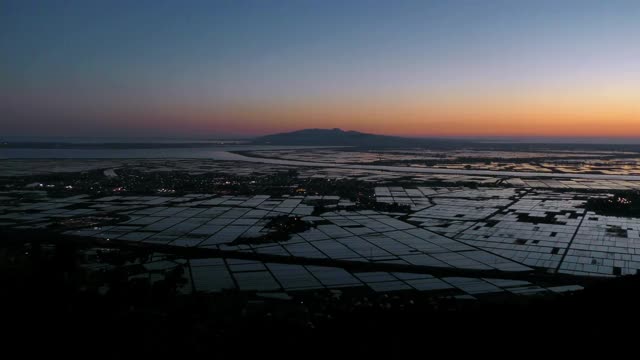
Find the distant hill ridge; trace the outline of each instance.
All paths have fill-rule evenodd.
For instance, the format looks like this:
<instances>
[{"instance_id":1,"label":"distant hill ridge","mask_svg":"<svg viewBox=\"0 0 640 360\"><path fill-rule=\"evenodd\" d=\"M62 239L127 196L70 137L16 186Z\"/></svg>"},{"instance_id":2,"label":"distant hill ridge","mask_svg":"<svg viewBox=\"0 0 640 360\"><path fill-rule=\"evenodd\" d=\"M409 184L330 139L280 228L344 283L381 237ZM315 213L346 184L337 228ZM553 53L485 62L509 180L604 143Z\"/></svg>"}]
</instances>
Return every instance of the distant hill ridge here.
<instances>
[{"instance_id":1,"label":"distant hill ridge","mask_svg":"<svg viewBox=\"0 0 640 360\"><path fill-rule=\"evenodd\" d=\"M292 145L331 146L360 146L392 147L412 145L415 146L426 144L424 139L415 139L392 136L380 135L364 133L356 131L347 131L337 128L331 129L305 129L291 132L274 134L260 137L253 140L253 144Z\"/></svg>"}]
</instances>

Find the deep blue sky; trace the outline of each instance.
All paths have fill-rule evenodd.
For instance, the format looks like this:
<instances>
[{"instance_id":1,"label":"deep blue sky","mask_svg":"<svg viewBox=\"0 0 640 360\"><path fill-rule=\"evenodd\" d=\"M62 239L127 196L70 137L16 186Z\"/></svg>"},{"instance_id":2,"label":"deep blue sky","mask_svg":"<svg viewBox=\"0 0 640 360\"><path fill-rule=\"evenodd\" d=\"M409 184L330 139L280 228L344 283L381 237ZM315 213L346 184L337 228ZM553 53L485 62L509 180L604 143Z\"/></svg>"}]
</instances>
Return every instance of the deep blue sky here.
<instances>
[{"instance_id":1,"label":"deep blue sky","mask_svg":"<svg viewBox=\"0 0 640 360\"><path fill-rule=\"evenodd\" d=\"M591 131L602 121L614 121L615 135L625 132L640 135L634 93L640 93L640 1L301 1L90 1L3 1L0 9L0 133L15 135L147 135L252 134L307 127L343 127L369 131L402 134L455 134L460 127L470 129L459 134L554 135L582 135L568 131L582 124ZM594 106L586 115L583 107Z\"/></svg>"}]
</instances>

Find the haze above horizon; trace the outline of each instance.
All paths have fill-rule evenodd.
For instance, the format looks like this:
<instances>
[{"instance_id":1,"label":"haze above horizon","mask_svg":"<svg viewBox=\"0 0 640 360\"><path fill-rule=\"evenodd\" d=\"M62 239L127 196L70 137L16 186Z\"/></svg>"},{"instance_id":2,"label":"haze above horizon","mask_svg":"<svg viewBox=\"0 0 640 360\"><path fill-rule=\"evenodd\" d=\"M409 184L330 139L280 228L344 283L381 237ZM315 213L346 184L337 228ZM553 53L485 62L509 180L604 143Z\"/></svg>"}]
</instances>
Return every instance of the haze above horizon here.
<instances>
[{"instance_id":1,"label":"haze above horizon","mask_svg":"<svg viewBox=\"0 0 640 360\"><path fill-rule=\"evenodd\" d=\"M0 52L9 56L0 57L0 135L21 136L247 137L308 128L340 128L378 134L423 137L440 136L487 137L603 138L640 137L640 21L640 2L623 0L605 1L401 1L180 1L8 1L0 4Z\"/></svg>"}]
</instances>

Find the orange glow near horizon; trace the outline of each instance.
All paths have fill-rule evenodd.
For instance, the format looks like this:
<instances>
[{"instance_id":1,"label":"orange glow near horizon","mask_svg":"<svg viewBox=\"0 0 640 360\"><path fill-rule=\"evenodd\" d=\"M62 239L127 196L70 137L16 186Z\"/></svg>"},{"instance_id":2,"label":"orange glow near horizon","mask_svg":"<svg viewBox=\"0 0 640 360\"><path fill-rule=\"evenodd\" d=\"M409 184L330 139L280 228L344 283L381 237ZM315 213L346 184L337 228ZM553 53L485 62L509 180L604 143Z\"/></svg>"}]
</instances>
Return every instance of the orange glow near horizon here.
<instances>
[{"instance_id":1,"label":"orange glow near horizon","mask_svg":"<svg viewBox=\"0 0 640 360\"><path fill-rule=\"evenodd\" d=\"M538 91L484 94L441 94L426 96L383 97L339 99L325 98L294 102L276 101L260 103L195 106L191 104L167 103L138 103L129 107L95 107L79 105L71 107L39 107L39 111L63 113L67 119L76 119L75 124L81 129L85 118L110 118L109 125L142 132L146 129L173 129L179 123L181 134L202 135L231 134L252 136L311 128L338 128L385 135L412 136L533 136L556 137L640 137L640 96L630 89L613 91L602 88L595 94L575 89L554 92Z\"/></svg>"},{"instance_id":2,"label":"orange glow near horizon","mask_svg":"<svg viewBox=\"0 0 640 360\"><path fill-rule=\"evenodd\" d=\"M438 136L640 137L640 14L640 1L411 1L407 2L331 1L306 2L281 0L277 6L268 2L208 2L186 5L180 3L159 7L125 3L100 10L95 5L82 2L66 7L15 1L1 13L0 51L13 54L2 61L0 88L0 134L6 136L90 136L247 137L312 128L338 128L378 134L423 137Z\"/></svg>"},{"instance_id":3,"label":"orange glow near horizon","mask_svg":"<svg viewBox=\"0 0 640 360\"><path fill-rule=\"evenodd\" d=\"M204 112L198 115L204 128L209 120L214 124L243 122L243 128L262 133L289 131L307 128L339 128L379 134L409 136L513 136L584 137L640 137L640 97L632 92L614 93L602 91L597 94L554 94L550 95L526 94L474 97L458 99L450 98L395 100L381 101L374 99L367 101L331 101L286 105L257 105L240 108L229 108L210 117Z\"/></svg>"}]
</instances>

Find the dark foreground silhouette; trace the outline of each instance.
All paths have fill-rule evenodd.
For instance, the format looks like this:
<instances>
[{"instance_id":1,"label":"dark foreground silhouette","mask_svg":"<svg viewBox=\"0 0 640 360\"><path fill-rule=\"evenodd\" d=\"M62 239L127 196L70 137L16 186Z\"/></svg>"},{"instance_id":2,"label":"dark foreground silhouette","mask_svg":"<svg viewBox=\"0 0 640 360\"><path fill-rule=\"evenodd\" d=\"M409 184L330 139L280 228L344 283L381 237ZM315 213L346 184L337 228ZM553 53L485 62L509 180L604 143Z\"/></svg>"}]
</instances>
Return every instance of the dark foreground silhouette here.
<instances>
[{"instance_id":1,"label":"dark foreground silhouette","mask_svg":"<svg viewBox=\"0 0 640 360\"><path fill-rule=\"evenodd\" d=\"M216 294L193 294L189 292L184 269L178 267L156 276L156 282L143 277L131 278L136 266L124 266L125 262L143 258L150 254L125 252L101 255L101 262L111 265L107 271L89 271L80 264L90 250L71 243L48 245L8 241L1 249L0 294L2 305L5 351L15 350L24 357L40 354L70 358L160 358L194 356L236 355L249 353L291 355L343 354L354 351L360 354L411 352L431 353L436 350L459 351L520 344L539 349L575 338L581 341L631 341L637 336L635 331L640 303L640 278L633 276L597 282L576 293L539 296L507 296L476 300L458 299L417 292L377 294L360 290L317 291L294 294L290 299L269 299L259 294L233 291Z\"/></svg>"}]
</instances>

